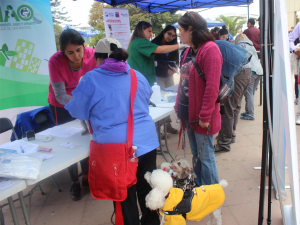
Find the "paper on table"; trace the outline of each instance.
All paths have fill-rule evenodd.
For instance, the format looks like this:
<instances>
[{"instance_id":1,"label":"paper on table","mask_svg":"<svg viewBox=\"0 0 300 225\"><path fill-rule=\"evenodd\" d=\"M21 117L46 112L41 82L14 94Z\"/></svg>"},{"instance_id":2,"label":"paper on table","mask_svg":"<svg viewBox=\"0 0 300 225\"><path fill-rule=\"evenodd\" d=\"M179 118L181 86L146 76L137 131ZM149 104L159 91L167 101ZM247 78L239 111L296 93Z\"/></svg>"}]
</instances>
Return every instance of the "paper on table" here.
<instances>
[{"instance_id":1,"label":"paper on table","mask_svg":"<svg viewBox=\"0 0 300 225\"><path fill-rule=\"evenodd\" d=\"M60 126L55 126L39 133L37 134L42 135L50 136L48 135L50 135L58 137L67 138L81 131L83 129L81 128L68 127Z\"/></svg>"},{"instance_id":2,"label":"paper on table","mask_svg":"<svg viewBox=\"0 0 300 225\"><path fill-rule=\"evenodd\" d=\"M75 148L79 146L79 145L74 143L68 142L66 142L59 145L66 148Z\"/></svg>"},{"instance_id":3,"label":"paper on table","mask_svg":"<svg viewBox=\"0 0 300 225\"><path fill-rule=\"evenodd\" d=\"M27 155L38 151L38 145L22 140L14 140L16 141L6 143L0 146L0 148L2 148L16 150L18 154ZM24 153L22 153L21 147L24 151Z\"/></svg>"},{"instance_id":4,"label":"paper on table","mask_svg":"<svg viewBox=\"0 0 300 225\"><path fill-rule=\"evenodd\" d=\"M53 155L49 154L40 154L42 155L38 155L38 159L39 158L43 160L45 160L53 157Z\"/></svg>"},{"instance_id":5,"label":"paper on table","mask_svg":"<svg viewBox=\"0 0 300 225\"><path fill-rule=\"evenodd\" d=\"M14 182L8 179L4 179L6 178L2 179L0 177L0 189L3 189L8 187L14 184Z\"/></svg>"}]
</instances>

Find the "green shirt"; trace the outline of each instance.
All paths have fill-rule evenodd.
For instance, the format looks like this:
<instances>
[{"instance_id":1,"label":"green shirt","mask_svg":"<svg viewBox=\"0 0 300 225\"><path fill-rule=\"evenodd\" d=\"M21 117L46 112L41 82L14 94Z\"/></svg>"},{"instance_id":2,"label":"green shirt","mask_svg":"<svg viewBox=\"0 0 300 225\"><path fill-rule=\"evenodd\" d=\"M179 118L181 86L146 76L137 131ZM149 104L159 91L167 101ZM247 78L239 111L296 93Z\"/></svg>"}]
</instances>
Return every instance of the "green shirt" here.
<instances>
[{"instance_id":1,"label":"green shirt","mask_svg":"<svg viewBox=\"0 0 300 225\"><path fill-rule=\"evenodd\" d=\"M138 71L145 76L151 86L153 86L156 79L155 77L154 52L158 46L144 38L137 38L139 39L134 39L131 43L128 50L129 56L130 57L127 59L127 63L131 66L130 67Z\"/></svg>"}]
</instances>

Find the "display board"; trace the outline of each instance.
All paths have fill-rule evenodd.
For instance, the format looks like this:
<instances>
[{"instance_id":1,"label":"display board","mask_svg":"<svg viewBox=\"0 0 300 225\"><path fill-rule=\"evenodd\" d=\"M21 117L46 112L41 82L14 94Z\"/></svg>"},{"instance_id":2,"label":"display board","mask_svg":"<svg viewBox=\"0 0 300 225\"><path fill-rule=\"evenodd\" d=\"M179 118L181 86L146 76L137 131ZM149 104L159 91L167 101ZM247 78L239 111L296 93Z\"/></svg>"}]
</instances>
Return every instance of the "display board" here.
<instances>
[{"instance_id":1,"label":"display board","mask_svg":"<svg viewBox=\"0 0 300 225\"><path fill-rule=\"evenodd\" d=\"M48 60L56 51L52 16L50 4L50 0L0 0L0 78L0 110L22 107L35 106L43 106L47 105L48 86L49 82Z\"/></svg>"},{"instance_id":2,"label":"display board","mask_svg":"<svg viewBox=\"0 0 300 225\"><path fill-rule=\"evenodd\" d=\"M110 37L115 39L119 41L122 46L123 49L127 49L130 39L131 35L130 31L129 14L128 9L114 8L103 8L103 14L104 22L106 37Z\"/></svg>"},{"instance_id":3,"label":"display board","mask_svg":"<svg viewBox=\"0 0 300 225\"><path fill-rule=\"evenodd\" d=\"M294 109L293 86L289 56L289 44L287 30L287 24L286 4L284 0L275 0L274 31L274 49L273 100L273 133L272 142L275 163L274 163L277 174L277 184L278 194L280 197L280 202L283 219L285 225L300 225L300 213L299 182L297 144ZM285 168L286 158L288 168L292 205L285 204L283 194L285 194Z\"/></svg>"}]
</instances>

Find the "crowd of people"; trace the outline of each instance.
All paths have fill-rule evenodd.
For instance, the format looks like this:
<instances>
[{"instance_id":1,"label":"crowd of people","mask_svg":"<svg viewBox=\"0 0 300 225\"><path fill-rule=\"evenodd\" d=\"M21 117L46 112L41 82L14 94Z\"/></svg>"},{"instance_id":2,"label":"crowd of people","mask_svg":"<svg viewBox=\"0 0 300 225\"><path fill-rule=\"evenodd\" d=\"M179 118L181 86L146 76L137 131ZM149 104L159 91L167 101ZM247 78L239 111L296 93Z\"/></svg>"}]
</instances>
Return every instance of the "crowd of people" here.
<instances>
[{"instance_id":1,"label":"crowd of people","mask_svg":"<svg viewBox=\"0 0 300 225\"><path fill-rule=\"evenodd\" d=\"M151 41L152 33L152 24L142 21L136 25L127 50L123 49L121 45L117 40L110 38L101 39L94 49L84 47L84 40L77 31L69 29L63 31L59 39L61 49L52 56L49 61L49 69L50 77L48 101L50 106L52 116L57 125L77 119L90 121L93 132L93 140L99 144L120 143L126 142L128 112L130 107L130 70L134 69L137 80L137 88L133 108L134 127L132 144L137 147L136 154L138 158L137 183L127 189L127 199L121 203L124 225L139 225L139 218L138 201L142 214L141 225L151 224L160 225L158 214L149 210L145 205L145 198L151 188L144 178L144 174L157 168L156 161L156 149L159 145L155 125L149 114L149 103L152 92L151 86L157 81L163 89L174 85L173 76L176 72L176 63L181 60L180 78L175 106L175 112L186 128L193 157L194 170L197 176L196 181L197 186L214 184L219 182L216 162L214 153L220 151L230 151L230 145L235 142L235 132L239 116L243 95L246 99L245 111L241 115L241 119L254 121L254 94L262 73L262 70L257 53L260 46L260 30L254 27L254 19L248 19L248 29L234 39L225 25L222 29L213 29L212 33L208 31L206 21L196 12L187 12L178 21L179 36L183 44L177 44L176 28L170 25L166 26L164 30ZM72 182L69 196L74 200L80 199L81 187L88 186L88 158L81 161L83 180L79 184L77 164L72 165L69 169ZM231 95L221 102L225 111L220 114L220 104L218 100L221 76L231 81L234 88ZM179 132L171 126L171 118L167 117L167 131L174 134ZM195 62L204 74L204 79L200 78L198 71L195 67ZM213 146L213 136L218 134L217 146ZM186 48L180 59L178 50ZM228 60L233 60L232 65L233 69L228 67ZM225 51L229 47L231 51Z\"/></svg>"}]
</instances>

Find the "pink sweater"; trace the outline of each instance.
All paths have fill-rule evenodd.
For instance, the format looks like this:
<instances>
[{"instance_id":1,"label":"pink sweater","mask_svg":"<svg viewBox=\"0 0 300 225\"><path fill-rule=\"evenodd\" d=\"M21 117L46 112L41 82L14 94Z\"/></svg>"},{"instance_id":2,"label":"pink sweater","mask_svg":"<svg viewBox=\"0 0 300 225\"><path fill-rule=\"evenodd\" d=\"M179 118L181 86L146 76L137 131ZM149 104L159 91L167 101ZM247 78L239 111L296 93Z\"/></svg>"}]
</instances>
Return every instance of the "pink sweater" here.
<instances>
[{"instance_id":1,"label":"pink sweater","mask_svg":"<svg viewBox=\"0 0 300 225\"><path fill-rule=\"evenodd\" d=\"M94 57L94 50L88 47L84 47L84 53L82 65L82 69L76 72L71 72L66 58L61 51L58 51L54 54L51 57L48 64L49 69L49 73L50 79L49 86L48 103L54 106L59 107L65 107L62 105L56 100L53 88L52 87L51 82L64 82L66 91L68 95L72 96L72 91L77 87L80 78L88 72L97 67L96 60L92 57Z\"/></svg>"},{"instance_id":2,"label":"pink sweater","mask_svg":"<svg viewBox=\"0 0 300 225\"><path fill-rule=\"evenodd\" d=\"M221 128L221 122L220 107L219 103L216 103L217 97L218 97L221 72L223 61L221 53L217 45L214 42L210 41L201 45L198 52L196 57L196 61L200 67L203 71L205 76L206 82L198 75L196 70L194 66L191 67L189 71L189 88L188 92L189 98L189 121L195 121L200 120L204 123L208 122L210 126L209 135L213 135L217 133ZM198 125L195 130L196 133L202 134L206 134L208 129L202 128ZM176 113L178 110L179 94L178 94L176 100L175 106L174 106ZM184 61L190 49L189 47L184 53L182 60ZM180 93L180 84L179 82L177 93Z\"/></svg>"}]
</instances>

